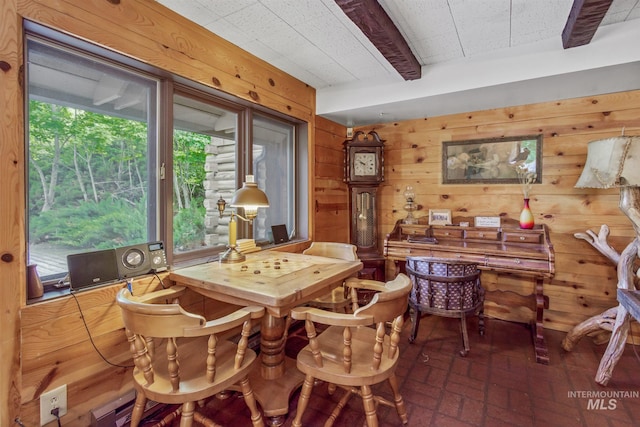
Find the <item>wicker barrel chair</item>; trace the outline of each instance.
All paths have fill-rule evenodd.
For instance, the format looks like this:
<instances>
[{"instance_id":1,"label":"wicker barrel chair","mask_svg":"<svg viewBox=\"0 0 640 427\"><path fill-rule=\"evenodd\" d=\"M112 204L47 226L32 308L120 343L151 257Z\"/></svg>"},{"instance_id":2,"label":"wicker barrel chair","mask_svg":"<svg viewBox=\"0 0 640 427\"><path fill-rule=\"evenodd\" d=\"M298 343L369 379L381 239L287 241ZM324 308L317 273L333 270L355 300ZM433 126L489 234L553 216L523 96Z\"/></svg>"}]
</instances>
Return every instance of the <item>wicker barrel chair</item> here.
<instances>
[{"instance_id":1,"label":"wicker barrel chair","mask_svg":"<svg viewBox=\"0 0 640 427\"><path fill-rule=\"evenodd\" d=\"M409 305L411 309L412 330L409 339L411 343L415 340L418 330L421 314L424 313L460 319L460 326L463 344L463 348L460 352L461 356L466 356L470 350L467 331L466 316L478 314L479 320L479 334L484 335L484 291L480 279L481 272L476 263L426 257L408 257L406 261L406 271L412 282L412 288L409 298Z\"/></svg>"}]
</instances>

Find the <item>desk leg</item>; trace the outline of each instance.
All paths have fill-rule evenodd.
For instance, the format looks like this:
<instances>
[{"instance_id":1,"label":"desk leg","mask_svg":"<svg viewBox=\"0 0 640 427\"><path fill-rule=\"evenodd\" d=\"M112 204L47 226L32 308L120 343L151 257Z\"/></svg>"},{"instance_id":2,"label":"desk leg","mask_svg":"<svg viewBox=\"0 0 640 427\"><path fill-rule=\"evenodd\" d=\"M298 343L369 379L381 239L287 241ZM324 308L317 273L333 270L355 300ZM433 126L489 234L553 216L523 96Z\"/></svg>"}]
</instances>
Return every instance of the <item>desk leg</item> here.
<instances>
[{"instance_id":1,"label":"desk leg","mask_svg":"<svg viewBox=\"0 0 640 427\"><path fill-rule=\"evenodd\" d=\"M536 358L536 362L547 365L549 364L549 357L544 335L544 329L543 324L544 316L545 300L543 292L543 287L544 279L540 278L536 278L536 288L535 292L536 304L536 315L535 324L532 332Z\"/></svg>"},{"instance_id":2,"label":"desk leg","mask_svg":"<svg viewBox=\"0 0 640 427\"><path fill-rule=\"evenodd\" d=\"M251 385L257 400L261 406L268 425L279 426L283 424L288 413L290 396L305 381L302 373L298 371L294 360L285 357L285 319L276 317L266 313L261 324L260 362L252 371L250 375Z\"/></svg>"}]
</instances>

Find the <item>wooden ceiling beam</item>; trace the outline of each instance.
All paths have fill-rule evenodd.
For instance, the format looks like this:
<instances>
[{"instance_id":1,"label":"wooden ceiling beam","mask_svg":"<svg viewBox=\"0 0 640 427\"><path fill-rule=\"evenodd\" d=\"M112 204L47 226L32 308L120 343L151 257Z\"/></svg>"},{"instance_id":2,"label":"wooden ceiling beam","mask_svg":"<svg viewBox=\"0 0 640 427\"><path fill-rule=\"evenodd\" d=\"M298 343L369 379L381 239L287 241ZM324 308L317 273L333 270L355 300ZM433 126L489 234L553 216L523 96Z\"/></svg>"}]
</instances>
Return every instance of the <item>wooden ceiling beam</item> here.
<instances>
[{"instance_id":1,"label":"wooden ceiling beam","mask_svg":"<svg viewBox=\"0 0 640 427\"><path fill-rule=\"evenodd\" d=\"M613 1L614 0L574 0L572 7L562 34L563 47L566 49L588 44L590 42Z\"/></svg>"},{"instance_id":2,"label":"wooden ceiling beam","mask_svg":"<svg viewBox=\"0 0 640 427\"><path fill-rule=\"evenodd\" d=\"M367 37L380 52L399 73L406 80L414 80L421 78L421 67L404 38L393 22L376 0L334 0L344 12Z\"/></svg>"}]
</instances>

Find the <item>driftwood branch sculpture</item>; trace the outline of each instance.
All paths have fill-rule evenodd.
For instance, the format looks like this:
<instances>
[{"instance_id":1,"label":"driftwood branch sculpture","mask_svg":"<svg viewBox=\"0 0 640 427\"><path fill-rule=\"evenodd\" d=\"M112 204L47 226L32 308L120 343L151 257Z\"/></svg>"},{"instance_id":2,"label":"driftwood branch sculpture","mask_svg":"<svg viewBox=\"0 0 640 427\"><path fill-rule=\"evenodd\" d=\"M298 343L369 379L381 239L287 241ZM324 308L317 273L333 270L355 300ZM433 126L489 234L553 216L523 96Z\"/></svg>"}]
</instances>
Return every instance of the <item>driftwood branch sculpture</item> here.
<instances>
[{"instance_id":1,"label":"driftwood branch sculpture","mask_svg":"<svg viewBox=\"0 0 640 427\"><path fill-rule=\"evenodd\" d=\"M617 289L636 289L635 283L637 279L633 264L640 255L640 186L621 186L619 209L630 219L636 235L634 239L623 251L620 255L606 242L609 232L607 225L602 226L600 232L597 236L589 230L585 233L575 233L575 237L585 240L614 263L617 268ZM615 366L623 352L630 326L628 321L630 317L628 310L622 305L618 304L617 306L589 319L577 325L569 331L562 343L562 347L567 351L571 351L579 340L585 335L600 329L611 330L611 337L601 361L595 378L596 382L602 385L607 385Z\"/></svg>"},{"instance_id":2,"label":"driftwood branch sculpture","mask_svg":"<svg viewBox=\"0 0 640 427\"><path fill-rule=\"evenodd\" d=\"M573 327L562 341L562 346L565 351L572 351L576 344L585 336L601 330L612 331L617 312L617 307L613 307L598 315L592 317L584 321ZM610 231L608 225L602 225L597 236L592 230L588 230L584 233L575 233L574 237L587 241L591 245L617 266L620 259L620 255L607 241Z\"/></svg>"},{"instance_id":3,"label":"driftwood branch sculpture","mask_svg":"<svg viewBox=\"0 0 640 427\"><path fill-rule=\"evenodd\" d=\"M606 225L601 225L600 232L596 235L592 230L588 230L584 233L575 233L574 237L587 241L591 245L595 248L616 265L618 264L621 255L612 247L611 247L607 241L609 234L609 227Z\"/></svg>"}]
</instances>

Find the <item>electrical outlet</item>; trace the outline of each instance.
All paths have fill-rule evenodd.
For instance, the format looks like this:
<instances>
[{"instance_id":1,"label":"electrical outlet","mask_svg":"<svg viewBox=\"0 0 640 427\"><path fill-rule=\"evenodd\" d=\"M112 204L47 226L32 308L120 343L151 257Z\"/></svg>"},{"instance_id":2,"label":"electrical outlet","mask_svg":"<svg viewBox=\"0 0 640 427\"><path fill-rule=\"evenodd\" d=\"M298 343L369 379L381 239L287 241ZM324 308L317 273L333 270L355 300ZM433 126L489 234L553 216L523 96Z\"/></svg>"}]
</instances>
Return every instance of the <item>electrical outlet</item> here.
<instances>
[{"instance_id":1,"label":"electrical outlet","mask_svg":"<svg viewBox=\"0 0 640 427\"><path fill-rule=\"evenodd\" d=\"M67 390L66 384L44 393L40 396L40 426L43 426L50 422L57 420L56 416L51 413L52 410L57 408L59 411L58 416L61 417L67 413Z\"/></svg>"}]
</instances>

